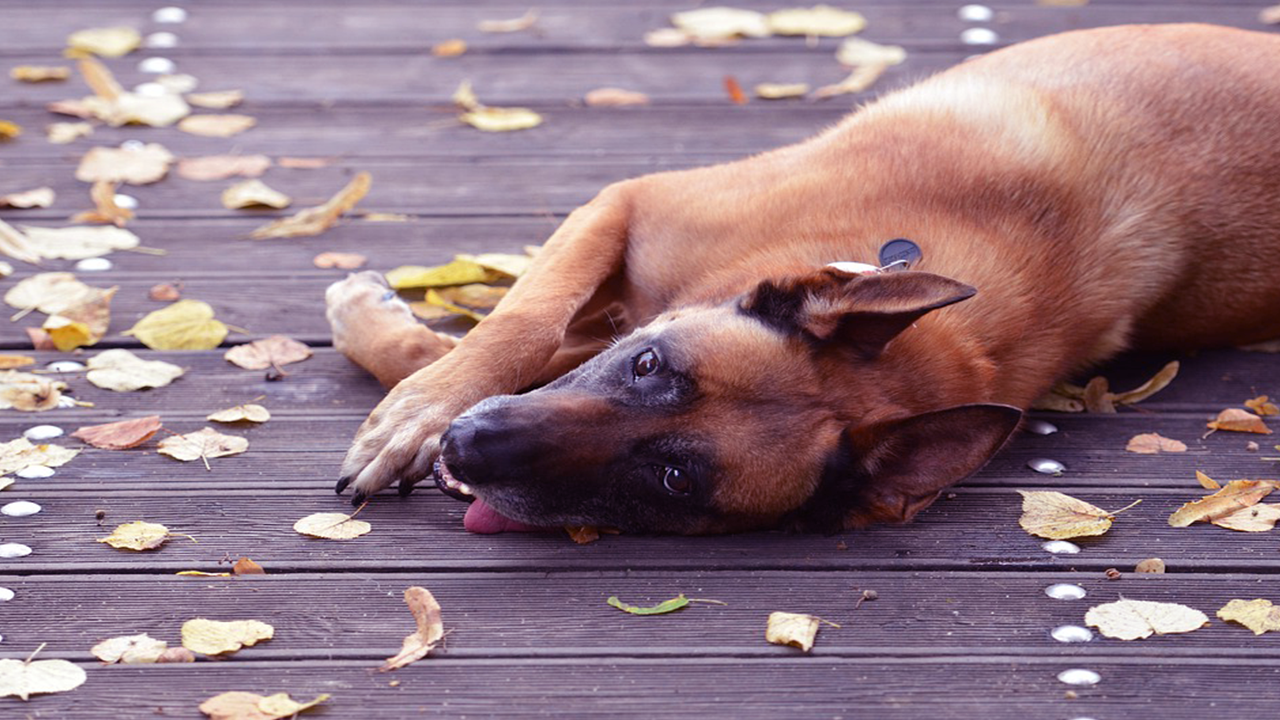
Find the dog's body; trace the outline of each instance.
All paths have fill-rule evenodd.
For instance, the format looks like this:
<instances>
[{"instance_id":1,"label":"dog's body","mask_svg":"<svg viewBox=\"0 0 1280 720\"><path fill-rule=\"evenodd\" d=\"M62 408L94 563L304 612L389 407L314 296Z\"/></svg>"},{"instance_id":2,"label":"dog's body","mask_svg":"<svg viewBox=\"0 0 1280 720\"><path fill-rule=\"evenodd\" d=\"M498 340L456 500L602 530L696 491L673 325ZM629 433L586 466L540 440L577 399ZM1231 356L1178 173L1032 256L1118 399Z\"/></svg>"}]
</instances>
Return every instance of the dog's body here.
<instances>
[{"instance_id":1,"label":"dog's body","mask_svg":"<svg viewBox=\"0 0 1280 720\"><path fill-rule=\"evenodd\" d=\"M536 524L601 524L626 529L693 533L780 526L822 530L911 517L947 486L978 469L1011 433L1024 409L1058 379L1131 347L1163 349L1256 342L1280 335L1280 36L1188 25L1109 28L1047 37L971 60L864 108L807 142L725 165L646 176L612 186L567 219L496 311L458 344L417 324L366 275L331 287L328 299L337 347L394 389L360 430L338 487L354 484L358 500L398 480L405 489L430 473L446 436L437 482L455 489L461 480L500 514ZM855 274L827 264L844 261L876 264L879 246L892 238L910 238L924 254L907 272Z\"/></svg>"}]
</instances>

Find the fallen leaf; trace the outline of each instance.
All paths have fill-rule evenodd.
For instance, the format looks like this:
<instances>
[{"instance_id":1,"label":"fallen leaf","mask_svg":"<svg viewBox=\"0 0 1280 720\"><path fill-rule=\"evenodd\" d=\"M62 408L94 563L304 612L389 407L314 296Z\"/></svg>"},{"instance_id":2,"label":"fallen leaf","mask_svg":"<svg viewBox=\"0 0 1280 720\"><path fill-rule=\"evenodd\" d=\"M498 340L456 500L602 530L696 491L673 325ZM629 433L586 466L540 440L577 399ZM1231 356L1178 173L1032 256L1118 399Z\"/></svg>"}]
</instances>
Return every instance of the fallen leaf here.
<instances>
[{"instance_id":1,"label":"fallen leaf","mask_svg":"<svg viewBox=\"0 0 1280 720\"><path fill-rule=\"evenodd\" d=\"M217 155L183 159L178 162L176 171L179 176L189 180L204 181L220 180L236 176L249 177L260 177L272 164L270 157L260 155Z\"/></svg>"},{"instance_id":2,"label":"fallen leaf","mask_svg":"<svg viewBox=\"0 0 1280 720\"><path fill-rule=\"evenodd\" d=\"M248 449L249 441L245 438L222 434L206 426L198 431L166 438L159 443L158 453L186 462L202 460L208 468L208 459L229 456L243 453Z\"/></svg>"},{"instance_id":3,"label":"fallen leaf","mask_svg":"<svg viewBox=\"0 0 1280 720\"><path fill-rule=\"evenodd\" d=\"M0 354L0 370L8 370L32 365L36 362L34 357L22 355L4 354Z\"/></svg>"},{"instance_id":4,"label":"fallen leaf","mask_svg":"<svg viewBox=\"0 0 1280 720\"><path fill-rule=\"evenodd\" d=\"M1049 393L1032 403L1032 408L1061 412L1082 412L1086 410L1085 397L1087 388L1060 381ZM1132 405L1148 398L1166 387L1177 375L1180 365L1176 360L1167 364L1150 379L1134 390L1120 393L1106 393L1106 403L1113 405ZM1094 403L1096 407L1102 398L1095 398ZM1102 384L1098 383L1096 389Z\"/></svg>"},{"instance_id":5,"label":"fallen leaf","mask_svg":"<svg viewBox=\"0 0 1280 720\"><path fill-rule=\"evenodd\" d=\"M25 235L0 219L0 254L33 264L39 264L41 257L37 249Z\"/></svg>"},{"instance_id":6,"label":"fallen leaf","mask_svg":"<svg viewBox=\"0 0 1280 720\"><path fill-rule=\"evenodd\" d=\"M1268 395L1262 395L1255 398L1245 401L1244 405L1255 413L1260 416L1271 416L1280 415L1280 407L1269 401Z\"/></svg>"},{"instance_id":7,"label":"fallen leaf","mask_svg":"<svg viewBox=\"0 0 1280 720\"><path fill-rule=\"evenodd\" d=\"M682 593L676 597L653 606L646 607L630 605L623 602L616 596L611 596L606 600L607 604L625 612L635 615L651 615L666 614L681 609L689 604L690 600Z\"/></svg>"},{"instance_id":8,"label":"fallen leaf","mask_svg":"<svg viewBox=\"0 0 1280 720\"><path fill-rule=\"evenodd\" d=\"M122 334L135 337L150 349L167 351L182 350L208 350L217 347L226 337L229 331L226 325L215 319L213 307L199 300L183 299L159 310L151 312Z\"/></svg>"},{"instance_id":9,"label":"fallen leaf","mask_svg":"<svg viewBox=\"0 0 1280 720\"><path fill-rule=\"evenodd\" d=\"M1260 635L1270 631L1280 631L1280 607L1275 607L1271 601L1264 599L1256 599L1249 601L1238 599L1233 599L1215 613L1221 620L1238 623L1253 631L1254 635Z\"/></svg>"},{"instance_id":10,"label":"fallen leaf","mask_svg":"<svg viewBox=\"0 0 1280 720\"><path fill-rule=\"evenodd\" d=\"M7 277L13 273L13 269L12 265L4 261L0 261L0 278ZM3 240L0 240L0 245L3 245ZM0 250L4 250L1 246Z\"/></svg>"},{"instance_id":11,"label":"fallen leaf","mask_svg":"<svg viewBox=\"0 0 1280 720\"><path fill-rule=\"evenodd\" d=\"M195 570L186 570L176 572L174 575L192 577L232 577L232 573L228 572L211 572Z\"/></svg>"},{"instance_id":12,"label":"fallen leaf","mask_svg":"<svg viewBox=\"0 0 1280 720\"><path fill-rule=\"evenodd\" d=\"M1232 530L1246 532L1266 532L1272 530L1280 518L1280 505L1272 504L1256 504L1249 507L1242 508L1232 513L1214 518L1210 521L1217 526Z\"/></svg>"},{"instance_id":13,"label":"fallen leaf","mask_svg":"<svg viewBox=\"0 0 1280 720\"><path fill-rule=\"evenodd\" d=\"M225 209L269 208L280 209L286 208L292 204L292 198L287 195L268 186L260 180L252 179L237 183L225 189L221 195L221 201Z\"/></svg>"},{"instance_id":14,"label":"fallen leaf","mask_svg":"<svg viewBox=\"0 0 1280 720\"><path fill-rule=\"evenodd\" d=\"M224 423L250 422L255 423L266 423L271 417L269 411L261 405L255 404L242 404L210 414L205 418L210 421Z\"/></svg>"},{"instance_id":15,"label":"fallen leaf","mask_svg":"<svg viewBox=\"0 0 1280 720\"><path fill-rule=\"evenodd\" d=\"M171 535L168 528L161 524L138 521L119 524L108 537L100 538L96 542L107 544L114 548L138 551L145 551L159 548L168 540Z\"/></svg>"},{"instance_id":16,"label":"fallen leaf","mask_svg":"<svg viewBox=\"0 0 1280 720\"><path fill-rule=\"evenodd\" d=\"M465 123L485 132L511 132L536 127L542 123L543 119L541 115L527 108L513 107L481 107L462 114L458 118Z\"/></svg>"},{"instance_id":17,"label":"fallen leaf","mask_svg":"<svg viewBox=\"0 0 1280 720\"><path fill-rule=\"evenodd\" d=\"M49 335L57 350L65 352L81 347L96 345L108 332L110 317L110 304L118 288L112 287L100 292L80 304L63 310L46 319L42 327Z\"/></svg>"},{"instance_id":18,"label":"fallen leaf","mask_svg":"<svg viewBox=\"0 0 1280 720\"><path fill-rule=\"evenodd\" d=\"M491 271L473 260L458 258L445 265L428 267L422 266L401 266L387 272L385 276L391 288L399 290L417 288L430 288L492 282L497 279Z\"/></svg>"},{"instance_id":19,"label":"fallen leaf","mask_svg":"<svg viewBox=\"0 0 1280 720\"><path fill-rule=\"evenodd\" d=\"M274 221L255 230L250 236L255 239L282 238L317 235L330 228L340 217L343 213L348 212L368 193L371 185L371 175L366 172L360 172L342 189L323 205L305 209L291 216Z\"/></svg>"},{"instance_id":20,"label":"fallen leaf","mask_svg":"<svg viewBox=\"0 0 1280 720\"><path fill-rule=\"evenodd\" d=\"M0 410L11 409L26 412L42 412L58 408L63 391L67 387L65 383L56 381L29 373L24 373L13 370L0 371Z\"/></svg>"},{"instance_id":21,"label":"fallen leaf","mask_svg":"<svg viewBox=\"0 0 1280 720\"><path fill-rule=\"evenodd\" d=\"M839 83L823 86L814 91L812 97L816 99L824 99L840 95L861 92L871 87L887 69L889 65L879 64L863 65L856 67L851 74Z\"/></svg>"},{"instance_id":22,"label":"fallen leaf","mask_svg":"<svg viewBox=\"0 0 1280 720\"><path fill-rule=\"evenodd\" d=\"M1280 24L1280 5L1275 5L1263 9L1259 11L1259 22L1266 24Z\"/></svg>"},{"instance_id":23,"label":"fallen leaf","mask_svg":"<svg viewBox=\"0 0 1280 720\"><path fill-rule=\"evenodd\" d=\"M181 647L173 647L166 650L157 658L156 663L160 664L167 663L190 663L195 662L195 655L185 648Z\"/></svg>"},{"instance_id":24,"label":"fallen leaf","mask_svg":"<svg viewBox=\"0 0 1280 720\"><path fill-rule=\"evenodd\" d=\"M90 192L90 196L95 206L94 210L77 213L70 220L74 223L91 223L112 224L122 228L134 215L133 211L119 206L116 201L116 183L103 180L93 183Z\"/></svg>"},{"instance_id":25,"label":"fallen leaf","mask_svg":"<svg viewBox=\"0 0 1280 720\"><path fill-rule=\"evenodd\" d=\"M1166 387L1175 379L1180 368L1180 363L1176 361L1169 362L1149 380L1131 391L1113 394L1113 402L1118 405L1133 405L1150 397Z\"/></svg>"},{"instance_id":26,"label":"fallen leaf","mask_svg":"<svg viewBox=\"0 0 1280 720\"><path fill-rule=\"evenodd\" d=\"M79 102L79 108L86 114L78 113L80 116L95 117L115 127L131 124L144 125L154 127L167 127L187 117L192 110L181 96L173 94L151 95L140 95L129 92L123 92L111 99L94 96L88 97Z\"/></svg>"},{"instance_id":27,"label":"fallen leaf","mask_svg":"<svg viewBox=\"0 0 1280 720\"><path fill-rule=\"evenodd\" d=\"M46 125L46 136L50 143L57 144L68 144L80 138L91 135L94 129L92 124L85 122L59 122Z\"/></svg>"},{"instance_id":28,"label":"fallen leaf","mask_svg":"<svg viewBox=\"0 0 1280 720\"><path fill-rule=\"evenodd\" d=\"M791 83L787 84L775 83L760 83L755 86L754 90L757 97L770 100L796 98L802 97L809 92L810 86L806 83Z\"/></svg>"},{"instance_id":29,"label":"fallen leaf","mask_svg":"<svg viewBox=\"0 0 1280 720\"><path fill-rule=\"evenodd\" d=\"M185 96L187 101L190 105L206 109L227 109L238 105L244 101L244 92L240 89L223 91L196 93L190 93Z\"/></svg>"},{"instance_id":30,"label":"fallen leaf","mask_svg":"<svg viewBox=\"0 0 1280 720\"><path fill-rule=\"evenodd\" d=\"M148 292L148 298L154 301L167 302L172 302L181 298L182 283L161 283L151 287Z\"/></svg>"},{"instance_id":31,"label":"fallen leaf","mask_svg":"<svg viewBox=\"0 0 1280 720\"><path fill-rule=\"evenodd\" d=\"M522 17L505 20L483 20L477 23L477 29L483 32L496 33L510 33L525 30L534 26L538 19L538 13L536 9L529 9Z\"/></svg>"},{"instance_id":32,"label":"fallen leaf","mask_svg":"<svg viewBox=\"0 0 1280 720\"><path fill-rule=\"evenodd\" d=\"M587 106L596 107L606 107L647 105L651 102L649 96L641 92L609 87L588 91L584 97L584 102Z\"/></svg>"},{"instance_id":33,"label":"fallen leaf","mask_svg":"<svg viewBox=\"0 0 1280 720\"><path fill-rule=\"evenodd\" d=\"M199 707L200 711L214 720L273 720L292 717L329 699L330 694L321 694L310 702L302 703L295 701L286 693L279 693L265 697L254 693L238 691L229 691L207 699Z\"/></svg>"},{"instance_id":34,"label":"fallen leaf","mask_svg":"<svg viewBox=\"0 0 1280 720\"><path fill-rule=\"evenodd\" d=\"M365 212L360 214L361 218L367 222L409 222L413 220L414 216L398 213L370 212Z\"/></svg>"},{"instance_id":35,"label":"fallen leaf","mask_svg":"<svg viewBox=\"0 0 1280 720\"><path fill-rule=\"evenodd\" d=\"M749 99L741 87L736 78L731 75L726 75L723 79L723 85L730 100L735 104L741 105L749 103Z\"/></svg>"},{"instance_id":36,"label":"fallen leaf","mask_svg":"<svg viewBox=\"0 0 1280 720\"><path fill-rule=\"evenodd\" d=\"M851 38L843 41L837 52L836 58L841 64L849 67L870 66L893 66L905 62L907 55L905 49L900 46L883 45L859 38Z\"/></svg>"},{"instance_id":37,"label":"fallen leaf","mask_svg":"<svg viewBox=\"0 0 1280 720\"><path fill-rule=\"evenodd\" d=\"M0 697L16 696L25 701L31 695L64 692L75 689L85 682L87 675L83 669L71 662L59 659L28 661L13 659L1 659L0 664Z\"/></svg>"},{"instance_id":38,"label":"fallen leaf","mask_svg":"<svg viewBox=\"0 0 1280 720\"><path fill-rule=\"evenodd\" d=\"M193 652L208 655L219 655L237 651L243 647L255 645L259 641L273 639L274 629L270 624L255 620L219 621L202 618L195 618L185 622L181 628L182 646Z\"/></svg>"},{"instance_id":39,"label":"fallen leaf","mask_svg":"<svg viewBox=\"0 0 1280 720\"><path fill-rule=\"evenodd\" d=\"M342 513L316 513L300 519L293 526L294 530L300 534L326 539L341 540L353 539L371 531L371 525L364 521L354 519L350 516Z\"/></svg>"},{"instance_id":40,"label":"fallen leaf","mask_svg":"<svg viewBox=\"0 0 1280 720\"><path fill-rule=\"evenodd\" d=\"M232 573L237 576L244 575L263 575L267 574L260 564L247 557L241 557L232 565Z\"/></svg>"},{"instance_id":41,"label":"fallen leaf","mask_svg":"<svg viewBox=\"0 0 1280 720\"><path fill-rule=\"evenodd\" d=\"M230 137L243 132L255 126L257 122L255 117L239 114L209 114L207 115L193 115L183 118L178 124L178 129L191 134L208 137Z\"/></svg>"},{"instance_id":42,"label":"fallen leaf","mask_svg":"<svg viewBox=\"0 0 1280 720\"><path fill-rule=\"evenodd\" d=\"M27 237L37 248L43 258L76 260L105 255L113 251L138 247L140 241L137 235L125 229L111 226L74 226L62 228L32 227L23 227Z\"/></svg>"},{"instance_id":43,"label":"fallen leaf","mask_svg":"<svg viewBox=\"0 0 1280 720\"><path fill-rule=\"evenodd\" d=\"M331 165L335 162L335 158L310 158L288 157L281 157L277 159L277 165L282 168L291 169L317 169L327 167Z\"/></svg>"},{"instance_id":44,"label":"fallen leaf","mask_svg":"<svg viewBox=\"0 0 1280 720\"><path fill-rule=\"evenodd\" d=\"M468 48L467 43L461 39L450 39L433 45L431 51L433 56L445 58L450 57L456 57L465 53Z\"/></svg>"},{"instance_id":45,"label":"fallen leaf","mask_svg":"<svg viewBox=\"0 0 1280 720\"><path fill-rule=\"evenodd\" d=\"M441 288L437 290L440 297L449 303L463 306L469 309L489 311L495 308L508 292L509 288L501 286L492 286L481 284L470 284L466 285Z\"/></svg>"},{"instance_id":46,"label":"fallen leaf","mask_svg":"<svg viewBox=\"0 0 1280 720\"><path fill-rule=\"evenodd\" d=\"M133 149L101 147L93 147L83 156L75 174L76 180L93 183L100 180L138 185L154 183L164 178L175 158L165 147L156 143L149 143L140 148Z\"/></svg>"},{"instance_id":47,"label":"fallen leaf","mask_svg":"<svg viewBox=\"0 0 1280 720\"><path fill-rule=\"evenodd\" d=\"M136 447L149 440L161 429L161 420L158 414L135 419L97 425L80 427L71 436L77 438L96 448L112 450L122 450Z\"/></svg>"},{"instance_id":48,"label":"fallen leaf","mask_svg":"<svg viewBox=\"0 0 1280 720\"><path fill-rule=\"evenodd\" d=\"M106 28L94 28L77 31L68 36L66 41L69 48L104 57L121 57L140 47L142 40L140 33L132 27L110 27Z\"/></svg>"},{"instance_id":49,"label":"fallen leaf","mask_svg":"<svg viewBox=\"0 0 1280 720\"><path fill-rule=\"evenodd\" d=\"M66 66L43 66L21 65L11 68L10 73L11 78L22 82L35 83L54 81L63 81L69 79L72 70Z\"/></svg>"},{"instance_id":50,"label":"fallen leaf","mask_svg":"<svg viewBox=\"0 0 1280 720\"><path fill-rule=\"evenodd\" d=\"M799 35L813 37L840 37L854 34L866 28L866 19L860 13L838 9L827 5L818 5L812 8L796 8L774 11L767 16L768 26L773 33L781 35Z\"/></svg>"},{"instance_id":51,"label":"fallen leaf","mask_svg":"<svg viewBox=\"0 0 1280 720\"><path fill-rule=\"evenodd\" d=\"M165 386L185 372L180 367L161 361L145 361L126 349L111 349L103 352L87 361L88 372L85 378L91 383L98 387L119 392L133 391L145 388L156 388Z\"/></svg>"},{"instance_id":52,"label":"fallen leaf","mask_svg":"<svg viewBox=\"0 0 1280 720\"><path fill-rule=\"evenodd\" d=\"M51 444L33 445L28 439L20 437L4 443L0 443L0 475L18 472L33 466L42 466L52 468L62 466L79 454L79 450L74 450Z\"/></svg>"},{"instance_id":53,"label":"fallen leaf","mask_svg":"<svg viewBox=\"0 0 1280 720\"><path fill-rule=\"evenodd\" d=\"M1209 422L1206 426L1213 431L1223 431L1244 432L1262 434L1271 434L1272 432L1258 415L1236 408L1229 408L1220 412L1215 420Z\"/></svg>"},{"instance_id":54,"label":"fallen leaf","mask_svg":"<svg viewBox=\"0 0 1280 720\"><path fill-rule=\"evenodd\" d=\"M0 206L19 209L42 208L48 208L54 203L56 195L53 189L49 187L42 187L34 189L0 196Z\"/></svg>"},{"instance_id":55,"label":"fallen leaf","mask_svg":"<svg viewBox=\"0 0 1280 720\"><path fill-rule=\"evenodd\" d=\"M15 479L3 476L0 476L0 490L3 490L9 487L15 483Z\"/></svg>"},{"instance_id":56,"label":"fallen leaf","mask_svg":"<svg viewBox=\"0 0 1280 720\"><path fill-rule=\"evenodd\" d=\"M477 322L483 319L485 315L449 301L435 288L427 290L423 301L409 304L411 312L422 319L435 319L439 317L460 316L465 317ZM440 316L431 309L436 308L444 312Z\"/></svg>"},{"instance_id":57,"label":"fallen leaf","mask_svg":"<svg viewBox=\"0 0 1280 720\"><path fill-rule=\"evenodd\" d=\"M1199 521L1211 521L1234 513L1241 509L1250 507L1258 503L1275 489L1275 484L1257 480L1234 480L1212 495L1184 504L1168 518L1168 525L1175 527L1185 527Z\"/></svg>"},{"instance_id":58,"label":"fallen leaf","mask_svg":"<svg viewBox=\"0 0 1280 720\"><path fill-rule=\"evenodd\" d=\"M1117 412L1112 395L1109 391L1109 381L1104 377L1099 376L1091 379L1086 385L1083 397L1084 404L1086 412L1095 413L1108 413L1113 414Z\"/></svg>"},{"instance_id":59,"label":"fallen leaf","mask_svg":"<svg viewBox=\"0 0 1280 720\"><path fill-rule=\"evenodd\" d=\"M244 369L255 370L281 366L306 360L312 355L311 349L303 343L282 335L274 335L258 340L229 348L224 354L224 359Z\"/></svg>"},{"instance_id":60,"label":"fallen leaf","mask_svg":"<svg viewBox=\"0 0 1280 720\"><path fill-rule=\"evenodd\" d=\"M1018 524L1031 535L1049 539L1066 539L1103 534L1109 530L1115 515L1085 502L1059 492L1051 491L1019 491L1023 497L1022 514Z\"/></svg>"},{"instance_id":61,"label":"fallen leaf","mask_svg":"<svg viewBox=\"0 0 1280 720\"><path fill-rule=\"evenodd\" d=\"M601 538L598 528L591 526L565 526L565 530L574 543L581 545L589 544L597 541Z\"/></svg>"},{"instance_id":62,"label":"fallen leaf","mask_svg":"<svg viewBox=\"0 0 1280 720\"><path fill-rule=\"evenodd\" d=\"M404 638L400 652L387 660L378 670L383 671L394 670L423 658L437 645L444 635L440 606L429 591L422 587L414 586L406 589L403 596L416 622L417 628L415 632L408 635Z\"/></svg>"},{"instance_id":63,"label":"fallen leaf","mask_svg":"<svg viewBox=\"0 0 1280 720\"><path fill-rule=\"evenodd\" d=\"M512 279L518 278L524 274L532 263L533 257L529 255L523 255L500 253L483 253L474 255L468 254L458 254L456 259L474 263L484 268L498 273Z\"/></svg>"},{"instance_id":64,"label":"fallen leaf","mask_svg":"<svg viewBox=\"0 0 1280 720\"><path fill-rule=\"evenodd\" d=\"M90 653L106 664L149 664L156 663L164 652L168 649L167 642L155 639L144 633L135 635L111 638L100 642L91 648Z\"/></svg>"},{"instance_id":65,"label":"fallen leaf","mask_svg":"<svg viewBox=\"0 0 1280 720\"><path fill-rule=\"evenodd\" d=\"M348 270L357 269L364 266L367 262L366 256L354 253L330 252L325 252L317 255L313 258L313 264L318 268L326 269L333 268Z\"/></svg>"},{"instance_id":66,"label":"fallen leaf","mask_svg":"<svg viewBox=\"0 0 1280 720\"><path fill-rule=\"evenodd\" d=\"M674 26L695 40L706 41L721 41L745 37L767 37L772 33L767 16L755 11L724 7L711 7L675 13L671 17L671 21Z\"/></svg>"},{"instance_id":67,"label":"fallen leaf","mask_svg":"<svg viewBox=\"0 0 1280 720\"><path fill-rule=\"evenodd\" d=\"M1089 608L1085 616L1086 625L1098 628L1103 636L1124 640L1134 640L1148 637L1153 634L1169 634L1190 632L1209 624L1208 616L1199 611L1181 604L1134 600L1122 600Z\"/></svg>"},{"instance_id":68,"label":"fallen leaf","mask_svg":"<svg viewBox=\"0 0 1280 720\"><path fill-rule=\"evenodd\" d=\"M1137 435L1130 439L1125 449L1130 452L1141 454L1155 454L1163 452L1170 452L1177 453L1186 451L1187 447L1184 443L1160 435L1156 433L1146 433Z\"/></svg>"},{"instance_id":69,"label":"fallen leaf","mask_svg":"<svg viewBox=\"0 0 1280 720\"><path fill-rule=\"evenodd\" d=\"M805 652L809 652L816 638L820 623L820 619L812 615L782 612L771 612L768 618L765 634L766 640L772 644L787 645L799 648Z\"/></svg>"},{"instance_id":70,"label":"fallen leaf","mask_svg":"<svg viewBox=\"0 0 1280 720\"><path fill-rule=\"evenodd\" d=\"M20 281L7 291L4 296L4 302L12 307L27 311L34 310L50 314L56 314L85 303L104 293L105 289L95 288L80 282L72 273L67 272L38 273Z\"/></svg>"},{"instance_id":71,"label":"fallen leaf","mask_svg":"<svg viewBox=\"0 0 1280 720\"><path fill-rule=\"evenodd\" d=\"M47 332L39 328L28 327L24 329L32 345L32 349L39 351L55 351L56 347Z\"/></svg>"},{"instance_id":72,"label":"fallen leaf","mask_svg":"<svg viewBox=\"0 0 1280 720\"><path fill-rule=\"evenodd\" d=\"M693 39L689 34L677 28L661 28L644 33L644 43L651 47L667 48L680 47L690 44Z\"/></svg>"},{"instance_id":73,"label":"fallen leaf","mask_svg":"<svg viewBox=\"0 0 1280 720\"><path fill-rule=\"evenodd\" d=\"M1165 572L1166 566L1163 560L1159 558L1148 558L1136 563L1135 570L1136 573L1152 574L1161 574Z\"/></svg>"},{"instance_id":74,"label":"fallen leaf","mask_svg":"<svg viewBox=\"0 0 1280 720\"><path fill-rule=\"evenodd\" d=\"M1219 483L1202 472L1197 470L1195 474L1197 481L1204 489L1217 490L1222 487Z\"/></svg>"}]
</instances>

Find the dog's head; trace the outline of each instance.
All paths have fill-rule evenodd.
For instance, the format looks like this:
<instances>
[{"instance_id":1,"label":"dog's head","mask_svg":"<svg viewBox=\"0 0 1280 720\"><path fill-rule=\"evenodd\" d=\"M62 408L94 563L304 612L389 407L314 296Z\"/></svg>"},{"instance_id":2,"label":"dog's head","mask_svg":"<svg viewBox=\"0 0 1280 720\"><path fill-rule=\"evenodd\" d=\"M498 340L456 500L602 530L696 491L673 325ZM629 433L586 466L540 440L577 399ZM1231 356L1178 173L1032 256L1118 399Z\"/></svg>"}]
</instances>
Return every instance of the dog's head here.
<instances>
[{"instance_id":1,"label":"dog's head","mask_svg":"<svg viewBox=\"0 0 1280 720\"><path fill-rule=\"evenodd\" d=\"M940 276L917 272L860 276L828 268L786 280L765 282L730 303L668 312L550 385L525 394L488 398L457 419L444 436L440 472L467 484L483 502L505 517L540 525L598 525L630 531L698 533L781 527L824 532L880 521L906 521L928 504L945 488L979 469L1012 433L1022 413L1005 405L958 405L911 415L892 394L904 381L928 384L927 370L886 346L924 314L974 295L974 288Z\"/></svg>"}]
</instances>

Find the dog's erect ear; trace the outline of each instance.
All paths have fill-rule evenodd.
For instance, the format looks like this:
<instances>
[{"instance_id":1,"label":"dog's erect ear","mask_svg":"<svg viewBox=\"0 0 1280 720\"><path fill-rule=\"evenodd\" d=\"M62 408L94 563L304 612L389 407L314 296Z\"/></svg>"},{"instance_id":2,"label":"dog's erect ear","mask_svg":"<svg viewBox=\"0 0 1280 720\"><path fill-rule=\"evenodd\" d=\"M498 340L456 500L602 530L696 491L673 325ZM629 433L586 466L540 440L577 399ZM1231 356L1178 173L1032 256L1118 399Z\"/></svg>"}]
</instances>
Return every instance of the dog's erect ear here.
<instances>
[{"instance_id":1,"label":"dog's erect ear","mask_svg":"<svg viewBox=\"0 0 1280 720\"><path fill-rule=\"evenodd\" d=\"M972 286L935 274L911 271L861 275L848 273L832 267L825 267L816 272L779 281L764 281L744 297L740 306L742 310L785 332L797 332L819 341L835 341L852 347L865 357L874 357L892 339L926 313L972 297L977 291Z\"/></svg>"},{"instance_id":2,"label":"dog's erect ear","mask_svg":"<svg viewBox=\"0 0 1280 720\"><path fill-rule=\"evenodd\" d=\"M1018 426L1023 413L1015 407L996 404L963 405L847 430L842 446L829 459L818 489L792 517L792 525L800 530L829 532L880 522L905 522L933 502L944 489L980 470L1001 447Z\"/></svg>"}]
</instances>

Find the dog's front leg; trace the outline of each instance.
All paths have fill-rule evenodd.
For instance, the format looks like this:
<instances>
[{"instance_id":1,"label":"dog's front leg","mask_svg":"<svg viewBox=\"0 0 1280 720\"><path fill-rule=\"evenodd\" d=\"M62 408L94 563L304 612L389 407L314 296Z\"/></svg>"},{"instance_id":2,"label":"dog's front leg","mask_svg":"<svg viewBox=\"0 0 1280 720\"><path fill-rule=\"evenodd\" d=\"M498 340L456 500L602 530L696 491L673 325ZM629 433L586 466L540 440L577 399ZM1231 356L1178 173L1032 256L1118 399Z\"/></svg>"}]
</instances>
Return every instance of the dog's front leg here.
<instances>
[{"instance_id":1,"label":"dog's front leg","mask_svg":"<svg viewBox=\"0 0 1280 720\"><path fill-rule=\"evenodd\" d=\"M344 462L336 490L341 493L349 484L354 490L353 504L359 505L365 498L397 481L403 494L428 475L439 452L439 439L453 419L485 397L519 391L542 377L545 366L561 346L571 320L610 276L622 269L634 183L612 185L586 205L573 212L541 250L530 268L493 312L441 358L399 382L363 423Z\"/></svg>"}]
</instances>

